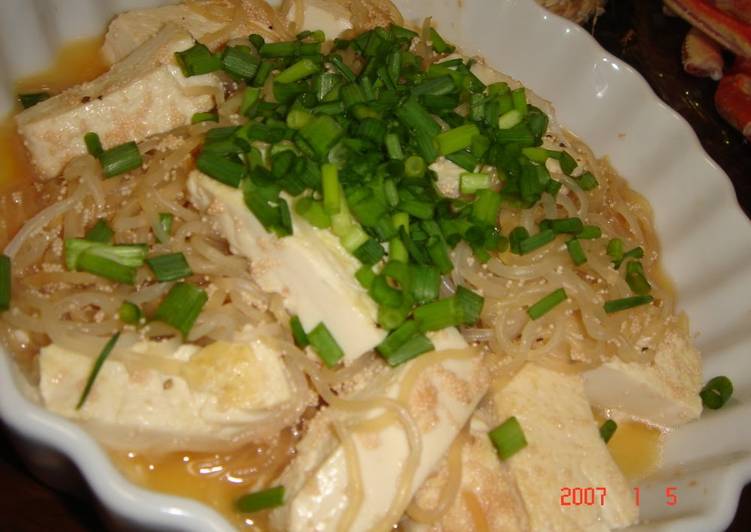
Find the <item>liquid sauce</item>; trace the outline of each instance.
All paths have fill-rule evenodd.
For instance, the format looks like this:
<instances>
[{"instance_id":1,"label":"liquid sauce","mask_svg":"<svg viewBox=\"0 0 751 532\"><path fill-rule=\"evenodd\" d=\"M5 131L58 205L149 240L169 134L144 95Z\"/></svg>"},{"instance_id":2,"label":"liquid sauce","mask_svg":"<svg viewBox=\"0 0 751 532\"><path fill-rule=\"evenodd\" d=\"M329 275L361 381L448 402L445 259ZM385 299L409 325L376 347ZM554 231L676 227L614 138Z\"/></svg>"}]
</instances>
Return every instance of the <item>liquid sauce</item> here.
<instances>
[{"instance_id":1,"label":"liquid sauce","mask_svg":"<svg viewBox=\"0 0 751 532\"><path fill-rule=\"evenodd\" d=\"M250 491L263 488L284 469L294 454L295 436L290 432L283 432L275 444L267 446L251 445L230 453L222 454L180 452L163 455L141 455L131 452L109 451L113 462L126 478L144 487L166 493L186 497L206 503L229 519L236 527L259 530L267 528L267 513L261 512L251 516L239 514L234 508L234 501ZM24 221L42 207L36 200L38 194L34 186L34 171L27 158L11 116L7 116L0 124L0 208L4 214L0 224L0 245L4 246ZM15 88L18 93L46 90L55 93L73 85L95 78L107 69L99 52L102 38L75 41L62 48L49 70L19 81ZM659 462L660 432L641 423L620 423L608 446L616 462L629 480L633 482L648 475Z\"/></svg>"}]
</instances>

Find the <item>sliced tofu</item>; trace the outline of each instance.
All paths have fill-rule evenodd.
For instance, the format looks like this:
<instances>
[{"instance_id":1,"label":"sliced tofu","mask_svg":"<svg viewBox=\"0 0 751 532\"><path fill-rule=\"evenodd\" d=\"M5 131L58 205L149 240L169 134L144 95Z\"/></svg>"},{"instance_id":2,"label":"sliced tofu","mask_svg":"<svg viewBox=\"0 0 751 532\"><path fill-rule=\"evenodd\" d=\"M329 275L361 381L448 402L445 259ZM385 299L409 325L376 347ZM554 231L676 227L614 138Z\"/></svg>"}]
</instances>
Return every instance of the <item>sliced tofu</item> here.
<instances>
[{"instance_id":1,"label":"sliced tofu","mask_svg":"<svg viewBox=\"0 0 751 532\"><path fill-rule=\"evenodd\" d=\"M102 49L103 57L111 64L120 61L153 36L166 24L174 24L186 31L195 39L215 48L231 39L246 38L252 33L259 33L268 38L274 37L275 33L270 29L278 22L271 8L265 8L262 3L249 0L241 0L237 2L228 2L224 0L199 0L189 3L181 3L159 7L132 10L116 16L109 26Z\"/></svg>"},{"instance_id":2,"label":"sliced tofu","mask_svg":"<svg viewBox=\"0 0 751 532\"><path fill-rule=\"evenodd\" d=\"M613 460L602 439L585 394L582 378L577 375L562 374L528 363L493 397L499 423L515 415L523 429L528 445L505 461L522 497L529 517L531 529L549 532L576 531L604 531L626 527L638 521L638 511L629 486ZM605 504L599 505L599 494L594 505L565 506L561 502L562 490L576 488L606 488Z\"/></svg>"},{"instance_id":3,"label":"sliced tofu","mask_svg":"<svg viewBox=\"0 0 751 532\"><path fill-rule=\"evenodd\" d=\"M467 351L467 345L456 329L448 329L433 335L436 352L423 355L392 372L384 383L378 382L358 396L372 400L379 397L398 398L406 378L417 377L405 403L421 435L422 448L414 477L407 487L410 497L424 481L450 446L485 392L487 384L480 353ZM347 420L347 414L330 408L320 415L323 419L303 438L296 458L278 480L286 489L287 503L272 514L272 522L277 529L292 531L337 531L353 496L354 485L350 485L349 466L344 447L335 436L327 421L333 419ZM361 485L362 499L348 530L370 530L384 518L396 498L403 469L409 454L409 445L403 426L395 422L369 432L350 428ZM442 358L441 352L449 349L465 355ZM399 519L405 508L399 507L395 520ZM380 413L377 409L369 418ZM410 373L412 367L419 373Z\"/></svg>"},{"instance_id":4,"label":"sliced tofu","mask_svg":"<svg viewBox=\"0 0 751 532\"><path fill-rule=\"evenodd\" d=\"M296 389L280 356L260 339L250 336L247 329L233 343L217 342L204 348L172 341L157 342L143 341L114 354L104 363L88 397L80 411L76 407L94 361L90 357L67 350L53 344L42 349L39 357L41 397L47 409L86 425L107 446L132 450L211 450L241 443L251 436L261 436L252 429L259 421L267 420L308 400L305 391ZM296 422L296 414L288 422Z\"/></svg>"},{"instance_id":5,"label":"sliced tofu","mask_svg":"<svg viewBox=\"0 0 751 532\"><path fill-rule=\"evenodd\" d=\"M222 89L219 79L214 74L185 78L175 60L174 53L193 47L194 41L187 32L170 24L145 43L126 59L114 65L109 72L90 82L74 87L15 116L18 130L41 177L47 179L57 176L72 158L87 153L83 137L88 132L97 132L105 149L129 141L140 141L151 135L161 133L189 123L194 113L210 110L215 104L214 94L220 94Z\"/></svg>"},{"instance_id":6,"label":"sliced tofu","mask_svg":"<svg viewBox=\"0 0 751 532\"><path fill-rule=\"evenodd\" d=\"M605 410L614 410L617 414L625 415L650 424L665 427L675 427L698 418L703 410L699 395L702 385L702 371L700 354L692 343L685 325L680 318L674 318L667 326L665 336L656 348L655 358L651 364L629 363L616 359L606 362L597 368L584 373L585 390L592 405Z\"/></svg>"},{"instance_id":7,"label":"sliced tofu","mask_svg":"<svg viewBox=\"0 0 751 532\"><path fill-rule=\"evenodd\" d=\"M348 364L380 343L387 333L377 325L377 306L354 277L361 264L341 246L337 237L328 230L321 230L312 226L291 210L293 218L293 234L282 239L268 232L245 205L242 191L222 184L195 170L190 176L188 185L193 203L206 210L230 244L232 252L250 258L255 278L264 291L281 294L285 307L293 315L298 315L305 330L310 330L323 321L345 354L344 363Z\"/></svg>"},{"instance_id":8,"label":"sliced tofu","mask_svg":"<svg viewBox=\"0 0 751 532\"><path fill-rule=\"evenodd\" d=\"M449 509L437 522L429 524L419 523L407 517L401 523L403 529L409 532L482 532L486 531L503 532L522 532L530 530L526 510L508 468L500 459L488 436L490 428L479 408L472 417L468 433L463 439L461 454L461 484L456 497ZM445 459L440 468L423 484L415 495L414 501L423 509L435 508L448 477L448 466Z\"/></svg>"}]
</instances>

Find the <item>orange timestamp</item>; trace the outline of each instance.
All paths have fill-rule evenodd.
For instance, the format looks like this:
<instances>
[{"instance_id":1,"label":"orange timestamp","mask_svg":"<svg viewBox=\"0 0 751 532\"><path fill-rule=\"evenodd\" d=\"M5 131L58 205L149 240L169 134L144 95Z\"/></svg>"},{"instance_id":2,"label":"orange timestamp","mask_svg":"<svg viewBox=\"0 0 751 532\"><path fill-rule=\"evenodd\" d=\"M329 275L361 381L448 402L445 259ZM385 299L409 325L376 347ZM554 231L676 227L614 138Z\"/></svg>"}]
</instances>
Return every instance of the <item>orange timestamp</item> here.
<instances>
[{"instance_id":1,"label":"orange timestamp","mask_svg":"<svg viewBox=\"0 0 751 532\"><path fill-rule=\"evenodd\" d=\"M561 487L560 502L560 506L604 506L606 501L607 491L607 487L602 486L598 487ZM678 502L678 486L666 486L665 491L665 504L668 506L675 506ZM635 505L640 507L641 497L641 491L640 487L633 487Z\"/></svg>"}]
</instances>

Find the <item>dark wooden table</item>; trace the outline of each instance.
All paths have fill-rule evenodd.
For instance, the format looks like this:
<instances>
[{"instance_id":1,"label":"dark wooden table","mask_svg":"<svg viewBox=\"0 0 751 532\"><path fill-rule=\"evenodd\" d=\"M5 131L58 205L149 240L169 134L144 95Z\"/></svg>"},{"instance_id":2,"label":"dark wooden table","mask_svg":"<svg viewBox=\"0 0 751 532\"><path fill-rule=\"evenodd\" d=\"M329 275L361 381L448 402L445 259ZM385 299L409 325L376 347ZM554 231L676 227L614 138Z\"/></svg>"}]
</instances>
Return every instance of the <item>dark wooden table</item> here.
<instances>
[{"instance_id":1,"label":"dark wooden table","mask_svg":"<svg viewBox=\"0 0 751 532\"><path fill-rule=\"evenodd\" d=\"M747 214L751 214L751 148L741 135L724 123L715 110L712 99L715 83L709 80L701 80L685 75L680 67L680 43L688 27L680 20L663 16L659 1L610 0L607 13L598 20L593 32L598 41L613 54L625 60L641 72L659 96L686 118L695 130L710 156L722 166L733 182L741 205ZM17 532L52 530L60 532L99 531L105 527L95 513L93 501L77 499L54 492L30 477L7 442L5 435L0 436L0 529ZM751 485L742 492L738 513L729 530L733 532L745 532L751 529Z\"/></svg>"}]
</instances>

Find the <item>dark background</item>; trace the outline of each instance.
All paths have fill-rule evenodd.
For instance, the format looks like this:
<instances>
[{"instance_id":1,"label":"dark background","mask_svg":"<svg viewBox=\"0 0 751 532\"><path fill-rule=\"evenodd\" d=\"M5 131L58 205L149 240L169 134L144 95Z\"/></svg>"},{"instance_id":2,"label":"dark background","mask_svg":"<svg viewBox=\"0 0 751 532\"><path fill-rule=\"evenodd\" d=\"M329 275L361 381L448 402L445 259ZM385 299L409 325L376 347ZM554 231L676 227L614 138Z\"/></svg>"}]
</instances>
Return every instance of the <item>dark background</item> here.
<instances>
[{"instance_id":1,"label":"dark background","mask_svg":"<svg viewBox=\"0 0 751 532\"><path fill-rule=\"evenodd\" d=\"M733 182L741 205L746 213L751 215L751 148L741 135L725 123L715 111L713 98L716 82L691 77L683 73L680 62L680 45L688 27L683 21L663 15L660 1L609 0L606 14L598 19L595 26L589 28L604 47L639 70L660 97L685 117L693 127L709 155L727 172ZM58 494L34 480L27 472L4 436L0 434L0 530L11 530L17 532L51 530L75 532L101 530L105 528L95 513L95 502L87 498L80 500ZM743 490L737 516L728 530L735 532L751 530L751 485Z\"/></svg>"}]
</instances>

